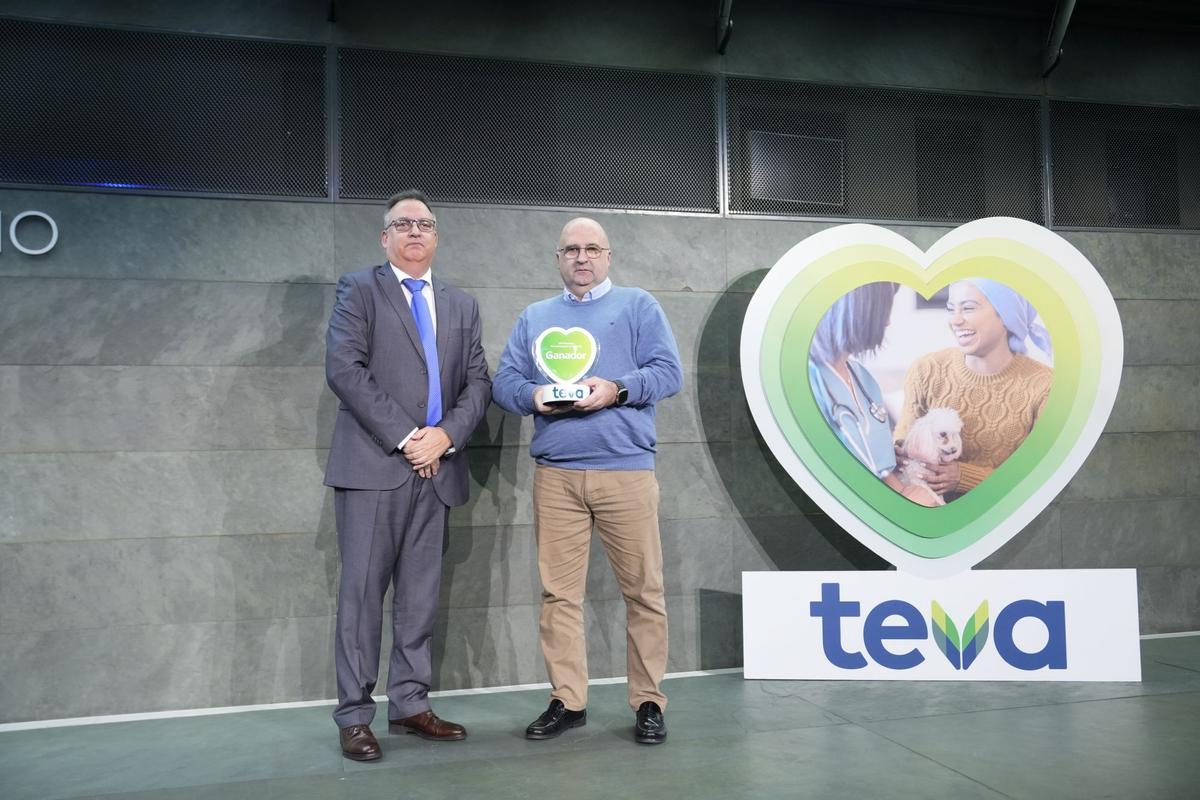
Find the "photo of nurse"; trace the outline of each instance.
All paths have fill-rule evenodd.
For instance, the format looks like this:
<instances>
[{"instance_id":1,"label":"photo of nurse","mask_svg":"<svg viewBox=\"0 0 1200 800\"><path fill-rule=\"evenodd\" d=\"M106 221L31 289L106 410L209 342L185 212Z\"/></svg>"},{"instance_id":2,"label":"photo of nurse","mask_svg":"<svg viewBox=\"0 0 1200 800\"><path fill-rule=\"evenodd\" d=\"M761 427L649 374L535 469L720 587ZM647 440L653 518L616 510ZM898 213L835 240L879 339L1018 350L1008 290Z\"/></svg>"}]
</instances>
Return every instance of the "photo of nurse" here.
<instances>
[{"instance_id":1,"label":"photo of nurse","mask_svg":"<svg viewBox=\"0 0 1200 800\"><path fill-rule=\"evenodd\" d=\"M825 419L846 448L868 469L888 486L920 505L936 505L939 501L926 486L904 486L896 473L897 460L893 445L893 416L888 412L879 383L859 359L880 349L890 320L894 296L898 287L894 283L878 282L858 287L837 300L819 321L809 352L808 373L814 398Z\"/></svg>"}]
</instances>

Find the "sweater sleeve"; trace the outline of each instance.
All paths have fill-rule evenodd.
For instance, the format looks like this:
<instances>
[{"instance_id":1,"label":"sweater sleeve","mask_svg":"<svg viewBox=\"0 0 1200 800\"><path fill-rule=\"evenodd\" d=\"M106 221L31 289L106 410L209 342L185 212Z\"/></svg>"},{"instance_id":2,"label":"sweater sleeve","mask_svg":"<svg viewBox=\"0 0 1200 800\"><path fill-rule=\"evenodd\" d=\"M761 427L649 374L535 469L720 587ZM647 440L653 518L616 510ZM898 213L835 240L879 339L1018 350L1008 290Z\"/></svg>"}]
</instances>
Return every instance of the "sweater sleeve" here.
<instances>
[{"instance_id":1,"label":"sweater sleeve","mask_svg":"<svg viewBox=\"0 0 1200 800\"><path fill-rule=\"evenodd\" d=\"M993 471L992 467L974 464L967 462L959 462L960 477L955 491L962 493L974 488L990 476Z\"/></svg>"},{"instance_id":2,"label":"sweater sleeve","mask_svg":"<svg viewBox=\"0 0 1200 800\"><path fill-rule=\"evenodd\" d=\"M523 312L516 322L501 357L499 366L493 378L492 391L494 401L505 410L522 416L534 413L533 395L539 384L535 380L537 373L533 360L528 334L527 316Z\"/></svg>"},{"instance_id":3,"label":"sweater sleeve","mask_svg":"<svg viewBox=\"0 0 1200 800\"><path fill-rule=\"evenodd\" d=\"M1053 373L1049 372L1042 380L1038 388L1038 393L1034 403L1032 414L1032 420L1034 424L1040 419L1044 411L1052 384L1052 379Z\"/></svg>"},{"instance_id":4,"label":"sweater sleeve","mask_svg":"<svg viewBox=\"0 0 1200 800\"><path fill-rule=\"evenodd\" d=\"M682 388L683 371L675 340L667 319L659 303L647 294L644 303L640 305L636 321L634 357L637 367L634 371L620 377L630 392L627 405L634 406L648 405L676 394Z\"/></svg>"}]
</instances>

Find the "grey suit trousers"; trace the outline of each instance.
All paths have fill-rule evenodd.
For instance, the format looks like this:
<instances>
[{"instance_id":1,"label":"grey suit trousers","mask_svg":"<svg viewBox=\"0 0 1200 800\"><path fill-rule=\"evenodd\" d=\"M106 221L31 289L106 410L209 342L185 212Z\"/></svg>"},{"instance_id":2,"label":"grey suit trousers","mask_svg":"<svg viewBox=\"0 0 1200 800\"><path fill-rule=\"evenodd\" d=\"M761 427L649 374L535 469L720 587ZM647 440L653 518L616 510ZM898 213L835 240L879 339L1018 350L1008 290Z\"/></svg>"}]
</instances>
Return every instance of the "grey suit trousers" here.
<instances>
[{"instance_id":1,"label":"grey suit trousers","mask_svg":"<svg viewBox=\"0 0 1200 800\"><path fill-rule=\"evenodd\" d=\"M335 664L340 702L333 715L338 727L371 723L376 710L372 696L378 677L383 616L382 604L389 582L393 585L392 621L393 643L388 672L389 719L401 719L429 710L428 691L432 676L431 647L439 594L443 542L448 508L436 495L431 480L414 477L395 490L334 489L341 567L335 648Z\"/></svg>"}]
</instances>

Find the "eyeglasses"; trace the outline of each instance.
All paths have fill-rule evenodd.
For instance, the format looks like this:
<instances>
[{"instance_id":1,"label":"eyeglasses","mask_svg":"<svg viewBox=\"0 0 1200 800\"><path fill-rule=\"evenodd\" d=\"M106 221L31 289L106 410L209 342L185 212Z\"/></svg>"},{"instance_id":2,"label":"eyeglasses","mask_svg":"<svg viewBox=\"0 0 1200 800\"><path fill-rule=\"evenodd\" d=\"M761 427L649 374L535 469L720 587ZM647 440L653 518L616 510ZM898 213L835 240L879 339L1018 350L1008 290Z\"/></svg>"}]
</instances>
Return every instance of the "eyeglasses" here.
<instances>
[{"instance_id":1,"label":"eyeglasses","mask_svg":"<svg viewBox=\"0 0 1200 800\"><path fill-rule=\"evenodd\" d=\"M436 220L430 218L414 219L400 217L393 220L386 225L384 229L394 228L401 233L409 232L415 225L420 232L427 233L434 231L436 228Z\"/></svg>"},{"instance_id":2,"label":"eyeglasses","mask_svg":"<svg viewBox=\"0 0 1200 800\"><path fill-rule=\"evenodd\" d=\"M570 259L577 259L582 251L587 260L592 260L596 259L605 251L611 250L610 248L591 245L582 248L578 246L572 245L563 248L557 249L556 253L563 255Z\"/></svg>"}]
</instances>

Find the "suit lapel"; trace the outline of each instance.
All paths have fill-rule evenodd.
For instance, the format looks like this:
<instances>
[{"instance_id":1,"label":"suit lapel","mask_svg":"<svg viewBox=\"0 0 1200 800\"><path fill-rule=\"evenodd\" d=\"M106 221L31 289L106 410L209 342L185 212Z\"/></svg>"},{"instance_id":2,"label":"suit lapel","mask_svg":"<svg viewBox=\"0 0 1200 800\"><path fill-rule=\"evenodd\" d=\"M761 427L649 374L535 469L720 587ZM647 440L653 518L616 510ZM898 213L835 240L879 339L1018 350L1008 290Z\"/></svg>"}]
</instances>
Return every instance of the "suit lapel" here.
<instances>
[{"instance_id":1,"label":"suit lapel","mask_svg":"<svg viewBox=\"0 0 1200 800\"><path fill-rule=\"evenodd\" d=\"M382 292L396 313L411 342L422 360L424 362L424 353L419 334L408 302L401 286L391 266L386 264L377 268L375 273L377 282Z\"/></svg>"},{"instance_id":2,"label":"suit lapel","mask_svg":"<svg viewBox=\"0 0 1200 800\"><path fill-rule=\"evenodd\" d=\"M448 334L450 327L450 317L451 313L448 307L446 285L435 277L433 281L435 300L435 312L437 321L436 328L436 342L440 372L444 372L446 358Z\"/></svg>"}]
</instances>

